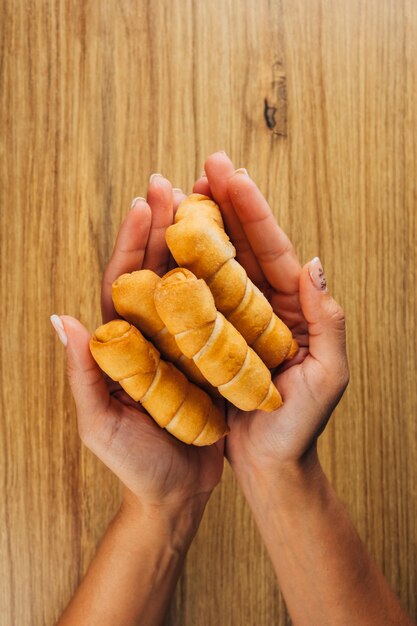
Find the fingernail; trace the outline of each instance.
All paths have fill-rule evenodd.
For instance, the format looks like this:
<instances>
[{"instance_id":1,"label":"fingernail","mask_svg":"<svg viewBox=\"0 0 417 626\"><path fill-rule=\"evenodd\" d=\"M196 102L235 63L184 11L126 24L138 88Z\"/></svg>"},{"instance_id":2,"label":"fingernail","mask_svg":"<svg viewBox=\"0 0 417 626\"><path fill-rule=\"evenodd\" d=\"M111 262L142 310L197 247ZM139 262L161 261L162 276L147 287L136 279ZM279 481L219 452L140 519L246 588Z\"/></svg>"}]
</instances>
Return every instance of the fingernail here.
<instances>
[{"instance_id":1,"label":"fingernail","mask_svg":"<svg viewBox=\"0 0 417 626\"><path fill-rule=\"evenodd\" d=\"M131 208L133 208L137 205L135 204L140 201L141 203L142 201L146 202L146 199L143 197L138 196L133 199L131 204Z\"/></svg>"},{"instance_id":2,"label":"fingernail","mask_svg":"<svg viewBox=\"0 0 417 626\"><path fill-rule=\"evenodd\" d=\"M319 290L325 292L327 291L327 286L326 279L322 265L319 257L315 257L309 264L309 272L310 278L314 286Z\"/></svg>"},{"instance_id":3,"label":"fingernail","mask_svg":"<svg viewBox=\"0 0 417 626\"><path fill-rule=\"evenodd\" d=\"M150 183L155 182L155 178L156 180L159 176L159 178L163 178L163 175L159 173L154 173L150 176L149 181Z\"/></svg>"},{"instance_id":4,"label":"fingernail","mask_svg":"<svg viewBox=\"0 0 417 626\"><path fill-rule=\"evenodd\" d=\"M241 174L247 176L249 176L248 172L246 168L239 168L235 170L234 174Z\"/></svg>"},{"instance_id":5,"label":"fingernail","mask_svg":"<svg viewBox=\"0 0 417 626\"><path fill-rule=\"evenodd\" d=\"M206 172L203 170L200 175L200 178L206 178L207 176Z\"/></svg>"},{"instance_id":6,"label":"fingernail","mask_svg":"<svg viewBox=\"0 0 417 626\"><path fill-rule=\"evenodd\" d=\"M178 194L182 194L184 193L181 188L173 188L173 192Z\"/></svg>"},{"instance_id":7,"label":"fingernail","mask_svg":"<svg viewBox=\"0 0 417 626\"><path fill-rule=\"evenodd\" d=\"M226 154L226 151L224 150L217 150L218 153L222 154Z\"/></svg>"},{"instance_id":8,"label":"fingernail","mask_svg":"<svg viewBox=\"0 0 417 626\"><path fill-rule=\"evenodd\" d=\"M65 347L66 345L67 347L68 339L62 321L58 315L54 314L50 316L50 320L59 338Z\"/></svg>"}]
</instances>

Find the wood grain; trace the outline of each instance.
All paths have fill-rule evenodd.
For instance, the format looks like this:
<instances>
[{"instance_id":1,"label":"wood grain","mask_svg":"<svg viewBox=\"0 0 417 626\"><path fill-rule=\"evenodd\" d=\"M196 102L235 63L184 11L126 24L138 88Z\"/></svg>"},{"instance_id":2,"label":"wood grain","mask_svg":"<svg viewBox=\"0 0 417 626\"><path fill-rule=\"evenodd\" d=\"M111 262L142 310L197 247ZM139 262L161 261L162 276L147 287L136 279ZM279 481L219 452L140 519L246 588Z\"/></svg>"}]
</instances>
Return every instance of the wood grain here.
<instances>
[{"instance_id":1,"label":"wood grain","mask_svg":"<svg viewBox=\"0 0 417 626\"><path fill-rule=\"evenodd\" d=\"M331 288L347 312L352 383L321 441L321 455L329 475L347 505L367 546L412 614L417 618L417 486L416 303L417 231L417 4L412 0L212 0L71 2L67 0L1 0L0 181L2 336L0 370L2 401L0 475L1 625L52 625L76 587L119 500L119 485L112 475L79 443L73 404L65 377L64 353L48 322L52 312L75 314L91 329L99 323L99 284L118 226L133 197L144 192L149 173L159 170L188 191L210 151L224 149L258 181L303 262L320 253ZM189 557L167 621L171 626L283 625L289 623L269 564L248 510L228 469L212 500Z\"/></svg>"}]
</instances>

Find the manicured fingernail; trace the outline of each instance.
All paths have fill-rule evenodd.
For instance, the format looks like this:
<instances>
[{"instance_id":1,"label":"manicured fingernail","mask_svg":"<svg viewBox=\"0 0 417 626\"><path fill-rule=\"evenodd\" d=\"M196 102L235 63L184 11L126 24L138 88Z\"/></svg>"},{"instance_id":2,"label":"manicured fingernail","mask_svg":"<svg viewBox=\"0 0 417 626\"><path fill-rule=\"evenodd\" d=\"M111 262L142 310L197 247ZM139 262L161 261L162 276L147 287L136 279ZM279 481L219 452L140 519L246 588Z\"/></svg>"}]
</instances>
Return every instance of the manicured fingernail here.
<instances>
[{"instance_id":1,"label":"manicured fingernail","mask_svg":"<svg viewBox=\"0 0 417 626\"><path fill-rule=\"evenodd\" d=\"M159 173L154 173L150 176L149 181L150 183L155 182L158 177L161 178L163 178L163 175Z\"/></svg>"},{"instance_id":2,"label":"manicured fingernail","mask_svg":"<svg viewBox=\"0 0 417 626\"><path fill-rule=\"evenodd\" d=\"M314 286L319 290L325 292L327 291L327 286L326 279L322 265L319 257L315 257L309 264L309 272L310 278Z\"/></svg>"},{"instance_id":3,"label":"manicured fingernail","mask_svg":"<svg viewBox=\"0 0 417 626\"><path fill-rule=\"evenodd\" d=\"M182 194L184 193L181 188L173 188L173 192L177 194Z\"/></svg>"},{"instance_id":4,"label":"manicured fingernail","mask_svg":"<svg viewBox=\"0 0 417 626\"><path fill-rule=\"evenodd\" d=\"M146 199L143 197L138 196L133 199L131 204L131 208L133 208L135 207L137 202L142 202L142 201L146 202Z\"/></svg>"},{"instance_id":5,"label":"manicured fingernail","mask_svg":"<svg viewBox=\"0 0 417 626\"><path fill-rule=\"evenodd\" d=\"M66 345L67 347L68 339L62 321L58 315L54 314L50 316L50 320L59 338L65 347Z\"/></svg>"},{"instance_id":6,"label":"manicured fingernail","mask_svg":"<svg viewBox=\"0 0 417 626\"><path fill-rule=\"evenodd\" d=\"M249 176L248 172L246 168L239 168L235 170L234 174L241 174L247 176Z\"/></svg>"}]
</instances>

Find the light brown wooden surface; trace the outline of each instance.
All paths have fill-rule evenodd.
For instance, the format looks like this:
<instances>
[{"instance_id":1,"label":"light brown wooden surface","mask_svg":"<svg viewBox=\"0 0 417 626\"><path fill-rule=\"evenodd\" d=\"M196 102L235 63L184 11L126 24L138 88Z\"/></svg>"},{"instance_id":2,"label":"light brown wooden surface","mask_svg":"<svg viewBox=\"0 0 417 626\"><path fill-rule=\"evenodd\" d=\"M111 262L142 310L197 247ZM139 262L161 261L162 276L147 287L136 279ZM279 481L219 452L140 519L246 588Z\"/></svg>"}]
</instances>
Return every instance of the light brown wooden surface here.
<instances>
[{"instance_id":1,"label":"light brown wooden surface","mask_svg":"<svg viewBox=\"0 0 417 626\"><path fill-rule=\"evenodd\" d=\"M352 382L321 442L322 461L371 552L412 614L417 617L417 408L416 393L417 3L413 0L168 0L0 1L1 299L2 311L1 362L2 416L0 426L1 527L0 620L2 626L52 625L74 591L119 500L118 481L78 441L74 408L65 376L64 353L48 322L51 312L75 314L92 330L99 322L99 281L121 220L134 196L144 193L149 173L159 170L188 191L207 154L225 148L239 166L245 165L266 195L304 262L319 253L331 288L347 312ZM173 626L266 626L289 623L271 569L246 506L228 470L216 491L190 554L167 622Z\"/></svg>"}]
</instances>

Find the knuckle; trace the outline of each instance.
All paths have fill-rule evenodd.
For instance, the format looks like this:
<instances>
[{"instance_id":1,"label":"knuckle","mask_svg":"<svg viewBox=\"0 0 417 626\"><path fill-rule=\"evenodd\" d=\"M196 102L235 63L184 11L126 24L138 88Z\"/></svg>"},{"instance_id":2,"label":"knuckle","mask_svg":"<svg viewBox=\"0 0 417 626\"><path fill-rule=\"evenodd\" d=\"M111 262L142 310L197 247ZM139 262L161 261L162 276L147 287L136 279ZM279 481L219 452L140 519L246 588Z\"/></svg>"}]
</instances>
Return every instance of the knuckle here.
<instances>
[{"instance_id":1,"label":"knuckle","mask_svg":"<svg viewBox=\"0 0 417 626\"><path fill-rule=\"evenodd\" d=\"M66 373L69 380L71 384L77 376L78 372L78 369L73 362L72 359L68 358L66 362Z\"/></svg>"},{"instance_id":2,"label":"knuckle","mask_svg":"<svg viewBox=\"0 0 417 626\"><path fill-rule=\"evenodd\" d=\"M266 249L259 251L257 255L259 260L263 263L271 264L275 263L283 256L291 253L293 249L291 244L288 242L281 247L277 248Z\"/></svg>"},{"instance_id":3,"label":"knuckle","mask_svg":"<svg viewBox=\"0 0 417 626\"><path fill-rule=\"evenodd\" d=\"M344 333L346 330L346 318L344 310L334 299L331 303L330 309L328 312L328 322L337 330Z\"/></svg>"},{"instance_id":4,"label":"knuckle","mask_svg":"<svg viewBox=\"0 0 417 626\"><path fill-rule=\"evenodd\" d=\"M349 369L347 364L344 359L333 369L329 374L333 384L335 390L340 397L344 393L349 383L350 378Z\"/></svg>"}]
</instances>

